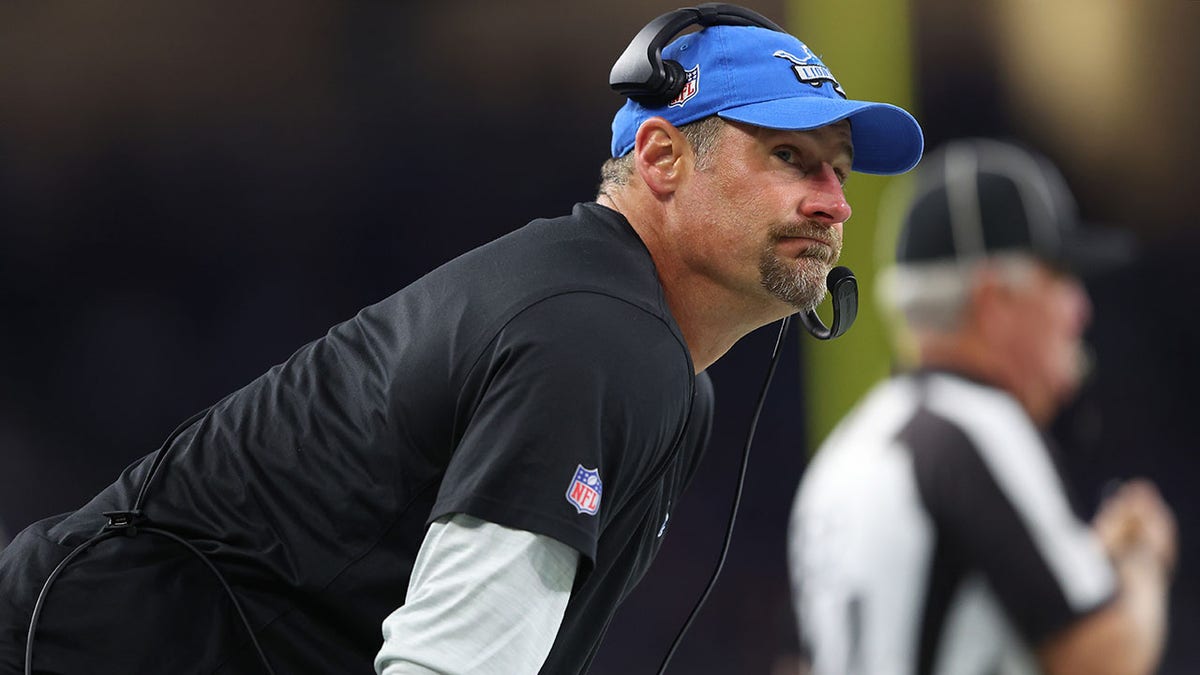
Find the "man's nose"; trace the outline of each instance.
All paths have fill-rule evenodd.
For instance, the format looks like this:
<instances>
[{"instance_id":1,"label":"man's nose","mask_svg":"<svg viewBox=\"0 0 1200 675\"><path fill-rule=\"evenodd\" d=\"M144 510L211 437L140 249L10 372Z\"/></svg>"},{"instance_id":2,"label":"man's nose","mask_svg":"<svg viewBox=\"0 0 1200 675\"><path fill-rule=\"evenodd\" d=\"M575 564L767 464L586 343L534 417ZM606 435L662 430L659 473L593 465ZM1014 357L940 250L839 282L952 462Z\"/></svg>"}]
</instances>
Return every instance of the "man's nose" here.
<instances>
[{"instance_id":1,"label":"man's nose","mask_svg":"<svg viewBox=\"0 0 1200 675\"><path fill-rule=\"evenodd\" d=\"M1080 332L1083 332L1091 322L1093 310L1091 299L1083 283L1077 279L1073 278L1069 280L1069 290L1071 305L1073 312L1073 317Z\"/></svg>"},{"instance_id":2,"label":"man's nose","mask_svg":"<svg viewBox=\"0 0 1200 675\"><path fill-rule=\"evenodd\" d=\"M829 163L822 163L820 169L812 171L805 182L807 193L802 197L801 212L807 218L828 225L846 222L850 218L852 211L846 200L843 186L837 174Z\"/></svg>"}]
</instances>

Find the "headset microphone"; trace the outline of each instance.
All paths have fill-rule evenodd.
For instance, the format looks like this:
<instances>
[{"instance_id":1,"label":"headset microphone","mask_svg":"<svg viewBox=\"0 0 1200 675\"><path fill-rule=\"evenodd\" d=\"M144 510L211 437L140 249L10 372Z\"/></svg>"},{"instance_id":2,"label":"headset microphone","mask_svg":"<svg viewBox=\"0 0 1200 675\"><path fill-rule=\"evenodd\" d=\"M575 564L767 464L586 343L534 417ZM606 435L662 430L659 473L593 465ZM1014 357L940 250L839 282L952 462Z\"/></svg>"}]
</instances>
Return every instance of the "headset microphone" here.
<instances>
[{"instance_id":1,"label":"headset microphone","mask_svg":"<svg viewBox=\"0 0 1200 675\"><path fill-rule=\"evenodd\" d=\"M832 269L825 281L830 294L833 307L833 319L831 327L826 327L814 309L800 314L800 320L811 335L818 339L827 340L841 336L850 328L856 318L858 303L857 281L850 269L844 266L839 266Z\"/></svg>"}]
</instances>

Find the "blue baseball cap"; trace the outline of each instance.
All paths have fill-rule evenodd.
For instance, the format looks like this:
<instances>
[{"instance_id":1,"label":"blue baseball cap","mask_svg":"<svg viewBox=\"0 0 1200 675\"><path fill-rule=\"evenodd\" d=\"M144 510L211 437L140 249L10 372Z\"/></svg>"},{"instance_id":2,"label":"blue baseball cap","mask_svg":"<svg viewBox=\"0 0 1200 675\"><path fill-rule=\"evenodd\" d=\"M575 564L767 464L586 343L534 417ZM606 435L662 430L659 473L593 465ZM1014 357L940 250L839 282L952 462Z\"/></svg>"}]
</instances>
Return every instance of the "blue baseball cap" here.
<instances>
[{"instance_id":1,"label":"blue baseball cap","mask_svg":"<svg viewBox=\"0 0 1200 675\"><path fill-rule=\"evenodd\" d=\"M679 95L665 106L648 106L631 99L614 115L611 155L620 158L633 148L637 130L644 121L658 115L677 127L715 114L724 119L773 129L806 130L826 126L844 119L850 120L854 155L852 171L883 175L903 173L916 165L922 156L923 138L920 126L910 113L894 105L848 99L834 75L808 47L790 34L759 27L716 25L680 37L663 49L663 58L678 61L686 73L686 83Z\"/></svg>"}]
</instances>

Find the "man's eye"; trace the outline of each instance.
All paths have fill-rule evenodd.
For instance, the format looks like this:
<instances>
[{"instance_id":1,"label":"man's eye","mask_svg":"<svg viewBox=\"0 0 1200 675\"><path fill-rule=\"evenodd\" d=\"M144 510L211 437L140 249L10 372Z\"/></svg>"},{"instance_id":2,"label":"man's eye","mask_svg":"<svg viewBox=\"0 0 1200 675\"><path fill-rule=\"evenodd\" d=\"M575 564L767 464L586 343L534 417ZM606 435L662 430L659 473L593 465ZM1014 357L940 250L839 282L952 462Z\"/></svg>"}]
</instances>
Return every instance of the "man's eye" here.
<instances>
[{"instance_id":1,"label":"man's eye","mask_svg":"<svg viewBox=\"0 0 1200 675\"><path fill-rule=\"evenodd\" d=\"M773 153L783 161L790 164L798 164L795 152L789 149L782 148L777 150Z\"/></svg>"}]
</instances>

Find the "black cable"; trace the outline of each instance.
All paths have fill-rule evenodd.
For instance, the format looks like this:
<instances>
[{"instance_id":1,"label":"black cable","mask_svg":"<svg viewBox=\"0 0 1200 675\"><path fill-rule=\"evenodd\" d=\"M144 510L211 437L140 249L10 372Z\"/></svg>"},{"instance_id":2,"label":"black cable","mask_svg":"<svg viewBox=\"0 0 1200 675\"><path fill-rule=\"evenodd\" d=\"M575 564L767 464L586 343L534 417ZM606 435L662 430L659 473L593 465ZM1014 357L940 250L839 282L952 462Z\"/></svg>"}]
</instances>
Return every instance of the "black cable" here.
<instances>
[{"instance_id":1,"label":"black cable","mask_svg":"<svg viewBox=\"0 0 1200 675\"><path fill-rule=\"evenodd\" d=\"M56 566L43 585L35 604L27 636L24 675L32 675L35 634L44 605L53 584L66 567L85 551L99 542L121 534L132 537L142 532L146 532L167 538L183 546L201 561L217 579L230 600L249 636L252 644L265 671L272 675L274 672L240 603L224 576L204 553L180 536L165 529L147 526L149 519L145 517L141 510L154 479L174 448L173 442L184 431L208 412L207 408L190 417L176 427L159 449L140 487L132 508L127 511L106 512L109 522L96 534L75 548Z\"/></svg>"},{"instance_id":2,"label":"black cable","mask_svg":"<svg viewBox=\"0 0 1200 675\"><path fill-rule=\"evenodd\" d=\"M24 671L25 675L32 675L34 635L45 600L54 581L70 562L93 545L105 539L115 536L120 533L114 530L103 530L98 533L71 551L54 569L43 586L36 601L27 636Z\"/></svg>"},{"instance_id":3,"label":"black cable","mask_svg":"<svg viewBox=\"0 0 1200 675\"><path fill-rule=\"evenodd\" d=\"M139 530L168 538L183 546L200 559L219 581L233 605L248 635L260 661L267 673L274 675L274 671L269 662L239 601L225 578L206 555L192 544L181 537L169 531L152 527L140 527Z\"/></svg>"},{"instance_id":4,"label":"black cable","mask_svg":"<svg viewBox=\"0 0 1200 675\"><path fill-rule=\"evenodd\" d=\"M107 526L97 534L78 546L65 557L51 573L38 596L32 615L30 628L27 637L24 674L32 675L33 649L36 628L47 597L52 584L67 566L79 555L95 544L106 539L125 533L122 528L109 529ZM145 532L165 537L180 544L201 560L217 579L225 591L237 613L265 670L272 675L274 672L262 648L242 607L232 589L224 577L210 560L196 547L178 535L159 528L138 526L137 533Z\"/></svg>"},{"instance_id":5,"label":"black cable","mask_svg":"<svg viewBox=\"0 0 1200 675\"><path fill-rule=\"evenodd\" d=\"M212 408L205 408L191 416L178 425L159 449L140 488L131 512L138 513L141 509L151 484L156 476L158 469L169 455L173 447L172 443L180 434L208 412Z\"/></svg>"},{"instance_id":6,"label":"black cable","mask_svg":"<svg viewBox=\"0 0 1200 675\"><path fill-rule=\"evenodd\" d=\"M782 351L781 347L790 323L790 315L782 320L766 376L751 420L738 475L736 489L722 547L717 564L703 592L671 645L658 670L658 675L663 675L671 659L713 588L725 562L730 546L737 513L744 487L744 480L747 472L750 449L761 412Z\"/></svg>"},{"instance_id":7,"label":"black cable","mask_svg":"<svg viewBox=\"0 0 1200 675\"><path fill-rule=\"evenodd\" d=\"M146 476L143 480L132 508L123 514L105 514L111 520L98 533L75 548L57 565L44 583L39 593L31 618L27 639L24 670L26 675L31 675L33 659L33 647L36 630L45 601L53 584L65 568L81 554L96 543L122 533L122 529L141 520L141 507L158 468L169 454L174 440L188 427L207 412L207 408L191 416L175 428L159 448ZM119 521L121 527L112 527Z\"/></svg>"}]
</instances>

